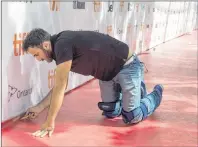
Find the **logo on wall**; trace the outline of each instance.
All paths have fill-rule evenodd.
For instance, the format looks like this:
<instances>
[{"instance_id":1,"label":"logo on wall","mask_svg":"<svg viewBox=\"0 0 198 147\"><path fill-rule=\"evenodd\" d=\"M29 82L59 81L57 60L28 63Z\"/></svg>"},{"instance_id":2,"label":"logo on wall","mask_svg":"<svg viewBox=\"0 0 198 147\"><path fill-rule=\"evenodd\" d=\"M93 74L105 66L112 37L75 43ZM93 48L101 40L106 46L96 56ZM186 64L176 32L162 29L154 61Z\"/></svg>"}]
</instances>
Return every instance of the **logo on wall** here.
<instances>
[{"instance_id":1,"label":"logo on wall","mask_svg":"<svg viewBox=\"0 0 198 147\"><path fill-rule=\"evenodd\" d=\"M118 34L122 34L123 32L123 30L118 28L117 31Z\"/></svg>"},{"instance_id":2,"label":"logo on wall","mask_svg":"<svg viewBox=\"0 0 198 147\"><path fill-rule=\"evenodd\" d=\"M15 94L17 98L20 99L22 97L24 97L31 94L32 92L32 88L23 90L19 90L19 89L13 86L9 85L8 86L8 102L10 102L11 98L15 96Z\"/></svg>"},{"instance_id":3,"label":"logo on wall","mask_svg":"<svg viewBox=\"0 0 198 147\"><path fill-rule=\"evenodd\" d=\"M85 9L85 2L73 1L73 9Z\"/></svg>"},{"instance_id":4,"label":"logo on wall","mask_svg":"<svg viewBox=\"0 0 198 147\"><path fill-rule=\"evenodd\" d=\"M56 0L49 0L49 4L51 12L52 11L60 11L60 2Z\"/></svg>"},{"instance_id":5,"label":"logo on wall","mask_svg":"<svg viewBox=\"0 0 198 147\"><path fill-rule=\"evenodd\" d=\"M29 33L18 33L16 34L15 32L14 37L13 44L14 52L14 56L19 56L24 55L24 50L23 52L22 45L23 41L27 35Z\"/></svg>"},{"instance_id":6,"label":"logo on wall","mask_svg":"<svg viewBox=\"0 0 198 147\"><path fill-rule=\"evenodd\" d=\"M100 12L101 10L101 2L98 0L94 0L93 5L94 3L94 12Z\"/></svg>"},{"instance_id":7,"label":"logo on wall","mask_svg":"<svg viewBox=\"0 0 198 147\"><path fill-rule=\"evenodd\" d=\"M12 86L8 85L8 102L9 102L12 96L16 93L17 90L18 89Z\"/></svg>"},{"instance_id":8,"label":"logo on wall","mask_svg":"<svg viewBox=\"0 0 198 147\"><path fill-rule=\"evenodd\" d=\"M107 26L107 34L110 35L112 34L113 28L112 30L112 25L108 25L110 26Z\"/></svg>"},{"instance_id":9,"label":"logo on wall","mask_svg":"<svg viewBox=\"0 0 198 147\"><path fill-rule=\"evenodd\" d=\"M124 6L124 0L120 0L120 12L123 12Z\"/></svg>"},{"instance_id":10,"label":"logo on wall","mask_svg":"<svg viewBox=\"0 0 198 147\"><path fill-rule=\"evenodd\" d=\"M55 80L56 70L54 69L50 70L48 72L48 88L51 89L52 89L55 83Z\"/></svg>"},{"instance_id":11,"label":"logo on wall","mask_svg":"<svg viewBox=\"0 0 198 147\"><path fill-rule=\"evenodd\" d=\"M113 12L113 9L114 1L108 1L108 12Z\"/></svg>"}]
</instances>

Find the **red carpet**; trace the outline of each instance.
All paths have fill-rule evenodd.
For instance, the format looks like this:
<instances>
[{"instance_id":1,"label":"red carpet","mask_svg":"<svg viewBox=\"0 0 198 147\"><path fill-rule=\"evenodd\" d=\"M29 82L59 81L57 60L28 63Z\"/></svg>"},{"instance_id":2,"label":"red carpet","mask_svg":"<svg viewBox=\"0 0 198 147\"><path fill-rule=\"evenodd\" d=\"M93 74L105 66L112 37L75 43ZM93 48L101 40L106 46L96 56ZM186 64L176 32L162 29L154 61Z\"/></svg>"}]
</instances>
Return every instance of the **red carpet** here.
<instances>
[{"instance_id":1,"label":"red carpet","mask_svg":"<svg viewBox=\"0 0 198 147\"><path fill-rule=\"evenodd\" d=\"M52 137L36 138L31 136L31 133L38 130L40 126L44 121L46 117L46 112L43 112L36 120L27 122L17 122L2 130L2 145L5 146L82 146L158 146L156 147L165 146L198 146L197 125L197 75L197 31L195 31L190 35L186 35L168 42L157 47L155 51L150 51L150 54L141 55L140 58L145 62L149 72L145 75L145 79L149 92L152 90L155 84L160 83L164 85L165 89L162 102L160 106L154 114L146 120L136 125L126 127L120 118L109 120L103 118L97 106L98 101L100 101L100 93L97 79L84 86L68 94L65 98L64 103L56 121L56 128Z\"/></svg>"}]
</instances>

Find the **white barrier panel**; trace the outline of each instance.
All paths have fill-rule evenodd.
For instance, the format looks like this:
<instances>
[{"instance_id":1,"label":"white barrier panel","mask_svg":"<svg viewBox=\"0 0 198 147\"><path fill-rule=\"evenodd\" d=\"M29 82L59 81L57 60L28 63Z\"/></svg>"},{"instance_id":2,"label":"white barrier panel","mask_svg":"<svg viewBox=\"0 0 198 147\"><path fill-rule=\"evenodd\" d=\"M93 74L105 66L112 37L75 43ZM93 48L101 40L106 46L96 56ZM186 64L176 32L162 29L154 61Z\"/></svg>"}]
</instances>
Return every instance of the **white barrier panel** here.
<instances>
[{"instance_id":1,"label":"white barrier panel","mask_svg":"<svg viewBox=\"0 0 198 147\"><path fill-rule=\"evenodd\" d=\"M32 56L23 53L21 46L24 38L31 29L38 27L45 29L52 34L64 30L92 30L108 34L128 44L131 50L139 53L163 42L191 31L197 28L197 3L193 2L138 2L123 2L125 1L115 2L111 1L107 2L94 1L94 2L82 2L77 1L69 2L59 2L55 1L45 2L25 2L2 2L2 23L3 27L2 50L2 80L3 85L2 90L3 100L2 98L3 108L3 121L13 117L23 112L29 107L40 102L53 86L56 66L54 62L50 64L46 63L38 63ZM70 76L68 88L66 92L76 87L93 78L90 76L84 76L70 72Z\"/></svg>"}]
</instances>

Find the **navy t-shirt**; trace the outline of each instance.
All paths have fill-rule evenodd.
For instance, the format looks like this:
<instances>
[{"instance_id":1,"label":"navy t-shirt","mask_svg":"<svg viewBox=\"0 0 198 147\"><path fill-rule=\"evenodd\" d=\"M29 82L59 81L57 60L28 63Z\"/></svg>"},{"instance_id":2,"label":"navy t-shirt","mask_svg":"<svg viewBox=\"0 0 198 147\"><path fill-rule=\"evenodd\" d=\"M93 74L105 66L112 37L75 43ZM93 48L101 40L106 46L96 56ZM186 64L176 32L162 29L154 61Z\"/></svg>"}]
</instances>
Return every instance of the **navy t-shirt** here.
<instances>
[{"instance_id":1,"label":"navy t-shirt","mask_svg":"<svg viewBox=\"0 0 198 147\"><path fill-rule=\"evenodd\" d=\"M84 75L89 75L93 76L98 79L105 81L113 80L111 79L116 76L123 66L128 56L129 49L128 45L108 35L92 31L64 31L54 35L51 38L52 48L53 54L53 58L56 62L57 65L62 63L66 61L72 60L72 64L71 71L77 73Z\"/></svg>"}]
</instances>

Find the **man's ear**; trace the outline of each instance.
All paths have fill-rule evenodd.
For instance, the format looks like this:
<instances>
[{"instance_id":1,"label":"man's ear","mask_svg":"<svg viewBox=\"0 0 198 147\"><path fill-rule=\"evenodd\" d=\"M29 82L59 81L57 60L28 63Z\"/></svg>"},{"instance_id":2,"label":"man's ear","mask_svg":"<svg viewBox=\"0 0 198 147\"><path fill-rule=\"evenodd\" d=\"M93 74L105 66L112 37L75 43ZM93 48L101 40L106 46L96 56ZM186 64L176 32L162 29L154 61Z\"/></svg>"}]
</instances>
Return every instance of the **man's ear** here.
<instances>
[{"instance_id":1,"label":"man's ear","mask_svg":"<svg viewBox=\"0 0 198 147\"><path fill-rule=\"evenodd\" d=\"M42 44L43 48L46 50L50 50L51 45L50 41L44 41Z\"/></svg>"}]
</instances>

